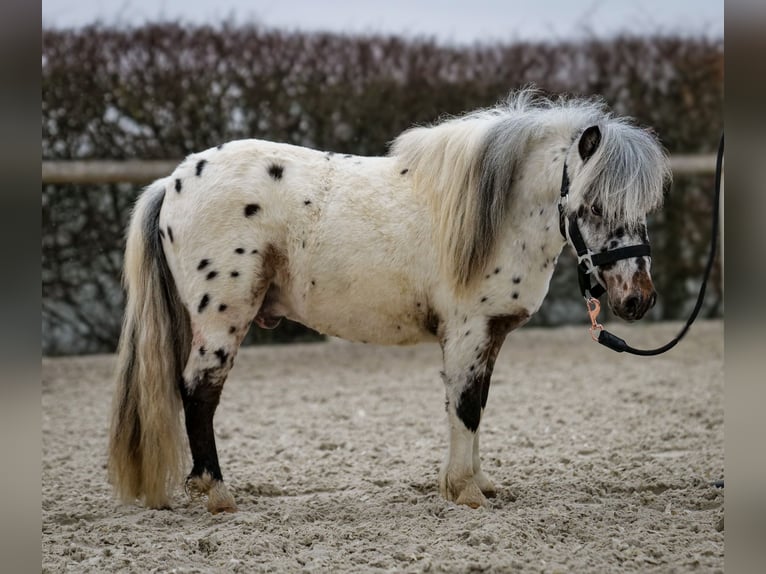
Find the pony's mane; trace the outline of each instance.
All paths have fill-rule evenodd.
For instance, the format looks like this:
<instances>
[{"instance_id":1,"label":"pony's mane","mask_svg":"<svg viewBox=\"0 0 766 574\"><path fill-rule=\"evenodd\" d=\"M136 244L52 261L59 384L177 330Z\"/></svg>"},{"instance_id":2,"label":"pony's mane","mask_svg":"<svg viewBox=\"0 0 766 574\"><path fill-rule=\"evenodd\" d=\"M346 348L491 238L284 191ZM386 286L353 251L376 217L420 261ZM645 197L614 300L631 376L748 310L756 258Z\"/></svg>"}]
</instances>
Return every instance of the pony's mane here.
<instances>
[{"instance_id":1,"label":"pony's mane","mask_svg":"<svg viewBox=\"0 0 766 574\"><path fill-rule=\"evenodd\" d=\"M645 214L661 204L664 183L669 173L664 153L653 135L611 115L600 100L588 99L547 99L533 89L525 89L512 95L499 105L445 120L431 126L413 128L404 132L393 142L390 152L411 174L416 192L426 196L434 217L441 265L458 287L465 287L484 270L492 254L506 218L512 190L519 173L519 167L534 142L559 132L569 145L589 126L598 125L602 134L600 145L589 160L570 167L572 181L571 204L583 200L600 202L607 221L622 221L627 225L642 220Z\"/></svg>"}]
</instances>

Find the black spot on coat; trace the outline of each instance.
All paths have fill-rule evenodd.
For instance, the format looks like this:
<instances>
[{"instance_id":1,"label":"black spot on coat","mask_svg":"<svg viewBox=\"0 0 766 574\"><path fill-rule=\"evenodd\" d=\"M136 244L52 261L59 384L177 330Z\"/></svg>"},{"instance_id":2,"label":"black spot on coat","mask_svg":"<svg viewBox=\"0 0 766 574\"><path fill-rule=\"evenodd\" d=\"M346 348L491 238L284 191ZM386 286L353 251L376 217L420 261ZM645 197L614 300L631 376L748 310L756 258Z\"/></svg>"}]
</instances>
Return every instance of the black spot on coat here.
<instances>
[{"instance_id":1,"label":"black spot on coat","mask_svg":"<svg viewBox=\"0 0 766 574\"><path fill-rule=\"evenodd\" d=\"M247 204L244 209L244 213L245 217L250 217L258 213L259 209L260 211L260 206L257 204Z\"/></svg>"},{"instance_id":2,"label":"black spot on coat","mask_svg":"<svg viewBox=\"0 0 766 574\"><path fill-rule=\"evenodd\" d=\"M207 267L210 262L208 259L202 259L198 265L197 270L202 270L206 267Z\"/></svg>"},{"instance_id":3,"label":"black spot on coat","mask_svg":"<svg viewBox=\"0 0 766 574\"><path fill-rule=\"evenodd\" d=\"M227 305L225 304L220 304L218 308L219 313L220 312L224 312L227 308Z\"/></svg>"},{"instance_id":4,"label":"black spot on coat","mask_svg":"<svg viewBox=\"0 0 766 574\"><path fill-rule=\"evenodd\" d=\"M198 306L198 313L200 313L206 308L208 304L210 299L208 294L204 294L200 301L200 302Z\"/></svg>"},{"instance_id":5,"label":"black spot on coat","mask_svg":"<svg viewBox=\"0 0 766 574\"><path fill-rule=\"evenodd\" d=\"M172 229L169 225L167 228L167 231L168 237L171 243L175 242L174 241L174 239Z\"/></svg>"},{"instance_id":6,"label":"black spot on coat","mask_svg":"<svg viewBox=\"0 0 766 574\"><path fill-rule=\"evenodd\" d=\"M196 176L201 176L203 169L207 162L206 160L202 159L196 165L195 172Z\"/></svg>"},{"instance_id":7,"label":"black spot on coat","mask_svg":"<svg viewBox=\"0 0 766 574\"><path fill-rule=\"evenodd\" d=\"M220 365L223 366L228 358L228 354L225 352L223 348L219 348L214 352L215 356L219 359Z\"/></svg>"},{"instance_id":8,"label":"black spot on coat","mask_svg":"<svg viewBox=\"0 0 766 574\"><path fill-rule=\"evenodd\" d=\"M246 249L239 247L241 248L237 248L233 251L238 254L244 254L245 250Z\"/></svg>"},{"instance_id":9,"label":"black spot on coat","mask_svg":"<svg viewBox=\"0 0 766 574\"><path fill-rule=\"evenodd\" d=\"M437 313L433 309L429 307L427 310L423 325L426 331L434 336L438 336L439 329L441 324L441 319Z\"/></svg>"},{"instance_id":10,"label":"black spot on coat","mask_svg":"<svg viewBox=\"0 0 766 574\"><path fill-rule=\"evenodd\" d=\"M182 189L182 183L180 179L176 179L175 182L175 188L176 192L180 193Z\"/></svg>"},{"instance_id":11,"label":"black spot on coat","mask_svg":"<svg viewBox=\"0 0 766 574\"><path fill-rule=\"evenodd\" d=\"M209 280L210 280L214 278L218 275L218 272L216 271L211 271L207 274L206 279Z\"/></svg>"},{"instance_id":12,"label":"black spot on coat","mask_svg":"<svg viewBox=\"0 0 766 574\"><path fill-rule=\"evenodd\" d=\"M268 174L275 180L281 180L283 176L284 167L276 164L271 164L268 169Z\"/></svg>"},{"instance_id":13,"label":"black spot on coat","mask_svg":"<svg viewBox=\"0 0 766 574\"><path fill-rule=\"evenodd\" d=\"M409 168L407 168L403 169L400 173L402 175L403 175L407 174L409 170L407 169Z\"/></svg>"}]
</instances>

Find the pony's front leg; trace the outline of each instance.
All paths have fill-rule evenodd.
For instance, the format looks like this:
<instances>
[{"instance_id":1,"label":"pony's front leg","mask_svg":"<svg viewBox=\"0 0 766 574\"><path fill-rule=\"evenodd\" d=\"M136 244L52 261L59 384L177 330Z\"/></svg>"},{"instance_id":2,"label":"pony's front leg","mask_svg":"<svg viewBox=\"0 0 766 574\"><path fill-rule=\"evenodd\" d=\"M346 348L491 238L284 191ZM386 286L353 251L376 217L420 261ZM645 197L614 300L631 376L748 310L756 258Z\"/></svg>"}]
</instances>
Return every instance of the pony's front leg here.
<instances>
[{"instance_id":1,"label":"pony's front leg","mask_svg":"<svg viewBox=\"0 0 766 574\"><path fill-rule=\"evenodd\" d=\"M479 450L479 427L487 402L492 373L497 355L508 332L524 324L529 316L526 312L515 315L484 317L465 323L454 329L447 328L442 340L444 356L444 367L443 378L445 383L450 440L449 453L440 475L440 490L442 495L449 500L476 508L487 504L487 497L494 497L497 489L481 469Z\"/></svg>"},{"instance_id":2,"label":"pony's front leg","mask_svg":"<svg viewBox=\"0 0 766 574\"><path fill-rule=\"evenodd\" d=\"M439 481L441 495L448 500L475 508L486 505L487 501L477 481L474 471L474 447L482 412L481 401L484 385L483 377L478 374L460 373L451 375L446 370L443 376L446 389L447 410L449 433L449 446L448 457L441 471Z\"/></svg>"}]
</instances>

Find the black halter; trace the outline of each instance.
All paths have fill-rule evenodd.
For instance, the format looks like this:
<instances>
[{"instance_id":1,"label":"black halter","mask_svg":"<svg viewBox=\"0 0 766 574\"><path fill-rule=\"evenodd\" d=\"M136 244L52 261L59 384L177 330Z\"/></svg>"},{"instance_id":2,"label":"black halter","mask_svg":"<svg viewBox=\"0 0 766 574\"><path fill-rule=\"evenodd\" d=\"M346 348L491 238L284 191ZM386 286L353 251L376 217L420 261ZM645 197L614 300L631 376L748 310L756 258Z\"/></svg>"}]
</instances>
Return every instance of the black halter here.
<instances>
[{"instance_id":1,"label":"black halter","mask_svg":"<svg viewBox=\"0 0 766 574\"><path fill-rule=\"evenodd\" d=\"M597 299L605 293L605 288L599 283L591 284L591 276L596 273L598 267L607 264L624 259L636 257L649 256L651 251L649 244L638 244L619 248L600 253L593 253L587 246L578 227L576 213L566 217L566 207L570 185L567 166L565 161L562 176L561 193L558 205L560 231L565 240L569 242L575 250L578 258L578 280L581 293L586 300L592 297Z\"/></svg>"}]
</instances>

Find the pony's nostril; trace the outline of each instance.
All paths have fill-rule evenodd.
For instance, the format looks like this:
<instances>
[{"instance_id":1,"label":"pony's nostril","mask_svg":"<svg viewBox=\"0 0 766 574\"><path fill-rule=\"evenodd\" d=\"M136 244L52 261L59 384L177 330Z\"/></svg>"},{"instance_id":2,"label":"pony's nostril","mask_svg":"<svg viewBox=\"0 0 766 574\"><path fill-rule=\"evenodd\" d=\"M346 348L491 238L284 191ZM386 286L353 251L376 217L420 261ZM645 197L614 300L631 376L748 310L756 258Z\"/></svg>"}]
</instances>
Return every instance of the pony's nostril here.
<instances>
[{"instance_id":1,"label":"pony's nostril","mask_svg":"<svg viewBox=\"0 0 766 574\"><path fill-rule=\"evenodd\" d=\"M635 315L640 305L640 301L639 297L635 296L631 296L624 302L624 308L627 314L631 315Z\"/></svg>"}]
</instances>

